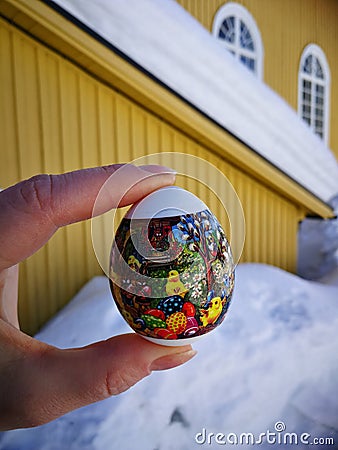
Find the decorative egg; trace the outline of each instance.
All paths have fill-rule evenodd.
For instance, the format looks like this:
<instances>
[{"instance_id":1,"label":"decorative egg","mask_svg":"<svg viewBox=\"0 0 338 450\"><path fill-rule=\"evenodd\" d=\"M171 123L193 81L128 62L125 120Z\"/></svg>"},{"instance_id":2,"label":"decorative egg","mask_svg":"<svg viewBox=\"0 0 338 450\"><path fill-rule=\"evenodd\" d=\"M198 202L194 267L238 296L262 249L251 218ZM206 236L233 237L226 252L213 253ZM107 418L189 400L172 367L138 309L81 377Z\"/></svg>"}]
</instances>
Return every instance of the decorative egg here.
<instances>
[{"instance_id":1,"label":"decorative egg","mask_svg":"<svg viewBox=\"0 0 338 450\"><path fill-rule=\"evenodd\" d=\"M199 198L187 191L175 186L169 186L153 192L131 207L118 227L112 247L110 262L110 284L114 300L121 314L133 330L142 336L154 342L165 345L182 345L190 343L214 329L223 321L230 304L234 286L234 265L231 250L223 229L215 216Z\"/></svg>"}]
</instances>

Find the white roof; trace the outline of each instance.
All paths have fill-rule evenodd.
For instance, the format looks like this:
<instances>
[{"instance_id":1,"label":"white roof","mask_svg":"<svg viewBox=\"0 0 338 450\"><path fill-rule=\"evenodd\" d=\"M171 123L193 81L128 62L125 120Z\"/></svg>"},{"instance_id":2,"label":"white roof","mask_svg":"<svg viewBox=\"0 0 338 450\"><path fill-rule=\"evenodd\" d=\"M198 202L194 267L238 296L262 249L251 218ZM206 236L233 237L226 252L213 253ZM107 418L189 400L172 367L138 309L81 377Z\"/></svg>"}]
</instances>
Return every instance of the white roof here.
<instances>
[{"instance_id":1,"label":"white roof","mask_svg":"<svg viewBox=\"0 0 338 450\"><path fill-rule=\"evenodd\" d=\"M322 200L328 202L338 191L338 164L333 154L318 137L314 135L293 109L276 93L224 50L217 41L201 24L173 0L86 0L54 0L59 5L148 71L227 130L242 140L250 147L267 159Z\"/></svg>"}]
</instances>

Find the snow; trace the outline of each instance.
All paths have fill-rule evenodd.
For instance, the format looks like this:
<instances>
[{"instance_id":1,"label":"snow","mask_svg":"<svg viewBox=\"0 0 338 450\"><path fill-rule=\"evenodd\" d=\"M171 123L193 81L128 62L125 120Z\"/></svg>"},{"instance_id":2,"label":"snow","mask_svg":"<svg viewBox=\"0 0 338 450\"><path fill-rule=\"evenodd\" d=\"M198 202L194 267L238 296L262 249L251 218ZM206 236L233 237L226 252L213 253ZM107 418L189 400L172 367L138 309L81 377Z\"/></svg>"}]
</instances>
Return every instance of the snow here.
<instances>
[{"instance_id":1,"label":"snow","mask_svg":"<svg viewBox=\"0 0 338 450\"><path fill-rule=\"evenodd\" d=\"M256 436L269 430L274 431L275 422L284 421L286 432L309 433L312 437L333 437L338 443L338 338L338 287L304 280L274 267L260 264L242 264L237 267L234 298L227 317L221 326L193 345L199 351L195 358L183 366L167 371L154 373L123 394L77 410L48 424L32 429L11 431L0 434L0 450L51 450L82 450L131 449L188 450L201 447L220 448L217 443L201 445L195 442L195 436L205 429L207 433L252 433ZM41 340L60 347L80 346L130 330L115 309L106 277L97 277L92 279L64 309L51 320L37 336ZM271 444L265 442L260 447L269 449ZM299 443L298 448L309 448Z\"/></svg>"},{"instance_id":2,"label":"snow","mask_svg":"<svg viewBox=\"0 0 338 450\"><path fill-rule=\"evenodd\" d=\"M66 10L141 66L223 127L241 139L248 145L310 191L326 202L338 192L338 164L332 153L318 137L314 135L293 109L276 93L232 57L203 26L173 0L113 0L54 0L57 4Z\"/></svg>"}]
</instances>

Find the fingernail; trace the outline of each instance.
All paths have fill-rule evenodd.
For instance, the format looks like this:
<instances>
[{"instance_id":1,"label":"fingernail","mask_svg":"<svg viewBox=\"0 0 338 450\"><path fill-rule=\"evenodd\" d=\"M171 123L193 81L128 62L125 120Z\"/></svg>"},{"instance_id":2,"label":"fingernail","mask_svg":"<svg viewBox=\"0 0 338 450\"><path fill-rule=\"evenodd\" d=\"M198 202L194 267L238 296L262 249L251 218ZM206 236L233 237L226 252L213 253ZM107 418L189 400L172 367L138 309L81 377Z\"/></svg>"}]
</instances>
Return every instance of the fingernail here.
<instances>
[{"instance_id":1,"label":"fingernail","mask_svg":"<svg viewBox=\"0 0 338 450\"><path fill-rule=\"evenodd\" d=\"M166 355L159 358L152 362L150 366L150 370L152 371L165 370L176 367L183 364L193 358L198 352L194 350L189 350L182 353Z\"/></svg>"},{"instance_id":2,"label":"fingernail","mask_svg":"<svg viewBox=\"0 0 338 450\"><path fill-rule=\"evenodd\" d=\"M155 174L177 174L177 171L169 167L160 165L145 165L140 167L142 168L142 169L152 173Z\"/></svg>"}]
</instances>

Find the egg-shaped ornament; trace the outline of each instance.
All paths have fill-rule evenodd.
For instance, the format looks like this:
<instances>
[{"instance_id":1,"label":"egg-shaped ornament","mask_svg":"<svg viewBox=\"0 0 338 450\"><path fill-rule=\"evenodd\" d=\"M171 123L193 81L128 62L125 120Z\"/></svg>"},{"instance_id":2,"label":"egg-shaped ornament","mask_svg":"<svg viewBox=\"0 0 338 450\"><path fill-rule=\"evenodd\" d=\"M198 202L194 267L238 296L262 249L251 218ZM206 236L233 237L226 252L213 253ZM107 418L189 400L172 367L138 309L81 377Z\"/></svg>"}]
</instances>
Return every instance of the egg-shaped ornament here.
<instances>
[{"instance_id":1,"label":"egg-shaped ornament","mask_svg":"<svg viewBox=\"0 0 338 450\"><path fill-rule=\"evenodd\" d=\"M165 345L184 345L190 343L218 327L224 319L230 304L234 286L234 264L230 246L220 224L215 216L202 201L190 192L175 186L169 186L153 192L131 207L122 220L116 232L111 252L110 263L110 285L114 299L121 314L135 332L151 341Z\"/></svg>"}]
</instances>

